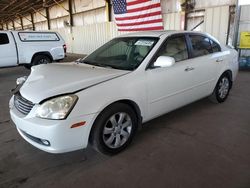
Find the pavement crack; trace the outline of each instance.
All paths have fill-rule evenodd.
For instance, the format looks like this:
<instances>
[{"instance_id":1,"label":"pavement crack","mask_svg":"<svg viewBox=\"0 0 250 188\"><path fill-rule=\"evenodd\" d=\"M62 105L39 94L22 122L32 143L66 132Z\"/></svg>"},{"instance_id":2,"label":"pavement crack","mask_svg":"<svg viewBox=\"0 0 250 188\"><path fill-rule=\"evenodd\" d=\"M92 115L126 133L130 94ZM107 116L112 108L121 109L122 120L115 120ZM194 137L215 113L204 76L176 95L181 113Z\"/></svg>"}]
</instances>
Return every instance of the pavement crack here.
<instances>
[{"instance_id":1,"label":"pavement crack","mask_svg":"<svg viewBox=\"0 0 250 188\"><path fill-rule=\"evenodd\" d=\"M23 184L26 182L28 182L26 181L30 178L27 177L23 177L25 178L21 178L17 180L18 183Z\"/></svg>"},{"instance_id":2,"label":"pavement crack","mask_svg":"<svg viewBox=\"0 0 250 188\"><path fill-rule=\"evenodd\" d=\"M0 121L0 124L2 124L10 122L10 120L3 120L5 121Z\"/></svg>"},{"instance_id":3,"label":"pavement crack","mask_svg":"<svg viewBox=\"0 0 250 188\"><path fill-rule=\"evenodd\" d=\"M168 129L172 131L177 134L180 134L188 136L193 137L197 134L195 133L189 133L185 131L179 129L168 127L165 128Z\"/></svg>"},{"instance_id":4,"label":"pavement crack","mask_svg":"<svg viewBox=\"0 0 250 188\"><path fill-rule=\"evenodd\" d=\"M4 143L8 143L15 142L17 140L15 139L9 139L11 140L4 141Z\"/></svg>"}]
</instances>

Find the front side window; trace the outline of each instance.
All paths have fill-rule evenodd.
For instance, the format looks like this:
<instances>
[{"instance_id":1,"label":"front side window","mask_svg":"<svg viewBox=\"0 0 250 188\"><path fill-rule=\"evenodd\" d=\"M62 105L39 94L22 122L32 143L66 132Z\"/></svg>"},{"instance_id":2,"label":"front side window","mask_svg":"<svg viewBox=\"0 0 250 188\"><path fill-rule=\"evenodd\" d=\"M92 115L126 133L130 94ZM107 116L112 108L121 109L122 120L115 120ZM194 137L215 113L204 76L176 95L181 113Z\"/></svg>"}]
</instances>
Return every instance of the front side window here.
<instances>
[{"instance_id":1,"label":"front side window","mask_svg":"<svg viewBox=\"0 0 250 188\"><path fill-rule=\"evenodd\" d=\"M9 39L7 34L5 33L0 33L0 45L8 44L9 43Z\"/></svg>"},{"instance_id":2,"label":"front side window","mask_svg":"<svg viewBox=\"0 0 250 188\"><path fill-rule=\"evenodd\" d=\"M207 37L198 35L190 35L191 42L192 44L193 52L193 56L196 57L203 56L214 52L213 51L210 41L211 40Z\"/></svg>"},{"instance_id":3,"label":"front side window","mask_svg":"<svg viewBox=\"0 0 250 188\"><path fill-rule=\"evenodd\" d=\"M120 38L114 39L104 45L82 60L83 63L99 66L124 70L133 70L137 68L142 62L146 57L148 54L152 49L158 40L158 38L150 37L123 37L125 38Z\"/></svg>"},{"instance_id":4,"label":"front side window","mask_svg":"<svg viewBox=\"0 0 250 188\"><path fill-rule=\"evenodd\" d=\"M157 57L162 56L167 56L172 57L174 58L176 62L188 59L188 52L186 43L185 36L175 36L168 39L167 40L165 44L164 43L157 55Z\"/></svg>"}]
</instances>

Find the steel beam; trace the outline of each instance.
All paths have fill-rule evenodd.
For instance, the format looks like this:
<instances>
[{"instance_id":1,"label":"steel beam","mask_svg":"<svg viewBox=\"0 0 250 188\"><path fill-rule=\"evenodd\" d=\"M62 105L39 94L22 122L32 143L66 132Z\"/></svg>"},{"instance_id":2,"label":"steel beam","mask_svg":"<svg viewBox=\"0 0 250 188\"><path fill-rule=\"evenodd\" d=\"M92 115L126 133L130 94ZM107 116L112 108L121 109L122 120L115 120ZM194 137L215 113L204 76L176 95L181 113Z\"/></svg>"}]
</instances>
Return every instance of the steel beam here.
<instances>
[{"instance_id":1,"label":"steel beam","mask_svg":"<svg viewBox=\"0 0 250 188\"><path fill-rule=\"evenodd\" d=\"M33 31L35 31L35 28L34 17L33 13L30 13L32 26Z\"/></svg>"},{"instance_id":2,"label":"steel beam","mask_svg":"<svg viewBox=\"0 0 250 188\"><path fill-rule=\"evenodd\" d=\"M52 29L51 28L50 17L49 8L47 7L44 9L46 10L46 14L47 22L48 30Z\"/></svg>"},{"instance_id":3,"label":"steel beam","mask_svg":"<svg viewBox=\"0 0 250 188\"><path fill-rule=\"evenodd\" d=\"M21 25L22 30L24 30L23 22L22 17L19 17Z\"/></svg>"},{"instance_id":4,"label":"steel beam","mask_svg":"<svg viewBox=\"0 0 250 188\"><path fill-rule=\"evenodd\" d=\"M236 49L238 46L237 47L238 43L239 28L240 22L241 10L241 6L239 5L239 1L237 0L236 9L235 17L234 30L233 45Z\"/></svg>"},{"instance_id":5,"label":"steel beam","mask_svg":"<svg viewBox=\"0 0 250 188\"><path fill-rule=\"evenodd\" d=\"M107 20L109 23L111 20L111 4L110 0L105 0L106 4L106 8Z\"/></svg>"},{"instance_id":6,"label":"steel beam","mask_svg":"<svg viewBox=\"0 0 250 188\"><path fill-rule=\"evenodd\" d=\"M12 22L13 30L15 30L15 24L13 20L10 22Z\"/></svg>"},{"instance_id":7,"label":"steel beam","mask_svg":"<svg viewBox=\"0 0 250 188\"><path fill-rule=\"evenodd\" d=\"M72 5L73 1L72 0L68 0L68 2L69 12L68 10L69 14L70 24L71 27L74 26L73 12L73 6L72 8L73 3Z\"/></svg>"}]
</instances>

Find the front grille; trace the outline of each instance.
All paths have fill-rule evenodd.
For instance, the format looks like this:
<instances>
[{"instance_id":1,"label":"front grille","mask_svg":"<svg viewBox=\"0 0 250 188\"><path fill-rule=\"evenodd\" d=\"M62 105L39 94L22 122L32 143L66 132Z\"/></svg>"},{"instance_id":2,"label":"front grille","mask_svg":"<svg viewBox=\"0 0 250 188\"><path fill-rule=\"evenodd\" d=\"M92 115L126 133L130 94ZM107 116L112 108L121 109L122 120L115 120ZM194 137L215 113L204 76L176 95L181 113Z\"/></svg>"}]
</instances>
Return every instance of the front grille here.
<instances>
[{"instance_id":1,"label":"front grille","mask_svg":"<svg viewBox=\"0 0 250 188\"><path fill-rule=\"evenodd\" d=\"M23 114L26 115L31 111L34 105L33 103L22 97L20 93L17 93L14 97L14 104L17 110Z\"/></svg>"}]
</instances>

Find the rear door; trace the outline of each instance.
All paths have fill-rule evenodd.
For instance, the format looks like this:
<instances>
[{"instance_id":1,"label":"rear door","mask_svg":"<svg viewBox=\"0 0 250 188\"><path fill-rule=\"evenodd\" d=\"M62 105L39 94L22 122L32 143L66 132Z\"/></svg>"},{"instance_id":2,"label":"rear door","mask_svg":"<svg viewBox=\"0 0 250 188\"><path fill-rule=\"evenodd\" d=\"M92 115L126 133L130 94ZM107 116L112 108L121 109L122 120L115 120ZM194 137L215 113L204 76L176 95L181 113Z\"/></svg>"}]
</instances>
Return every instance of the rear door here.
<instances>
[{"instance_id":1,"label":"rear door","mask_svg":"<svg viewBox=\"0 0 250 188\"><path fill-rule=\"evenodd\" d=\"M195 80L197 78L195 88L196 86L196 91L198 92L204 97L210 94L213 90L216 82L217 76L220 70L220 65L222 61L224 61L220 46L214 41L207 36L206 35L198 34L189 34L188 37L189 42L192 55L193 68L195 69L196 74L194 78Z\"/></svg>"},{"instance_id":2,"label":"rear door","mask_svg":"<svg viewBox=\"0 0 250 188\"><path fill-rule=\"evenodd\" d=\"M13 66L17 65L17 52L15 43L13 37L10 32L8 32L0 31L0 63L0 67Z\"/></svg>"}]
</instances>

